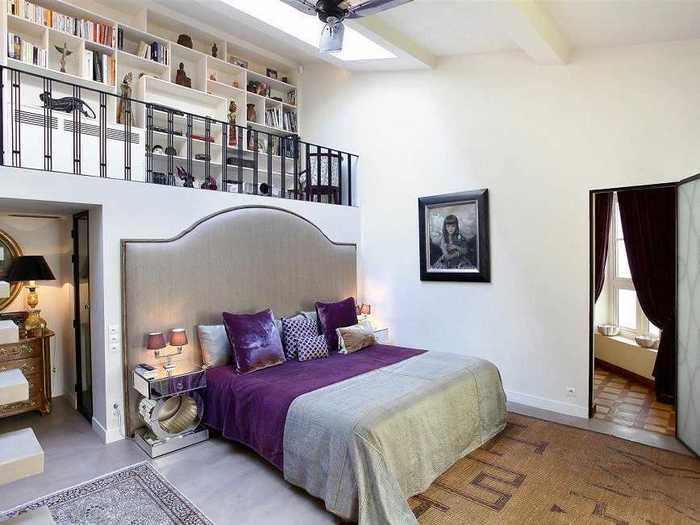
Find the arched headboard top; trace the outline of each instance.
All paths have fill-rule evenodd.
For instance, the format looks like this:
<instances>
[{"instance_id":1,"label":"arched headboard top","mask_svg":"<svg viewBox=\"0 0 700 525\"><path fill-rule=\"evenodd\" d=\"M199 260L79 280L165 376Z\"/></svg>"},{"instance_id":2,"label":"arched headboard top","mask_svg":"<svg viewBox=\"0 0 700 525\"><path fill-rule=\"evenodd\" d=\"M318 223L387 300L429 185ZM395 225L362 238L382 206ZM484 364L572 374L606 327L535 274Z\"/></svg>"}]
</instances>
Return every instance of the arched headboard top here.
<instances>
[{"instance_id":1,"label":"arched headboard top","mask_svg":"<svg viewBox=\"0 0 700 525\"><path fill-rule=\"evenodd\" d=\"M357 294L356 245L334 243L314 224L295 213L273 207L257 206L243 206L222 211L205 218L172 239L122 241L123 337L125 352L125 384L131 385L131 371L139 362L156 363L153 353L144 349L146 333L184 327L189 338L188 358L196 362L201 359L195 326L202 324L222 324L221 312L251 312L270 307L278 318L312 308L316 301L333 301Z\"/></svg>"}]
</instances>

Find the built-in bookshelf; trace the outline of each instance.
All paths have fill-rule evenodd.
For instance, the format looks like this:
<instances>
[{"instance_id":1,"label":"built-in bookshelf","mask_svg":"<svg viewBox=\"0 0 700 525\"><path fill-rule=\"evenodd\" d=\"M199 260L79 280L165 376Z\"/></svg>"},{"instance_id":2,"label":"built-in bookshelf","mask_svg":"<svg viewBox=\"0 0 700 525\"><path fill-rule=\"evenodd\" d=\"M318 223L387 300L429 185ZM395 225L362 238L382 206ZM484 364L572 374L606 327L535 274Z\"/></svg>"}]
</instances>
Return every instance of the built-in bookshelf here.
<instances>
[{"instance_id":1,"label":"built-in bookshelf","mask_svg":"<svg viewBox=\"0 0 700 525\"><path fill-rule=\"evenodd\" d=\"M254 49L249 50L230 34L230 39L204 31L169 17L160 10L145 9L142 17L130 17L125 13L123 20L131 20L130 24L103 16L98 3L90 10L63 0L0 0L4 5L4 31L7 36L2 45L4 63L15 68L92 88L119 94L123 79L131 72L133 97L227 122L231 100L236 104L238 125L282 135L298 134L298 74L293 67L266 63ZM192 87L176 84L180 63ZM137 127L145 127L145 109L139 109L135 117ZM190 37L191 47L177 41L183 33ZM120 3L115 1L109 12L113 14L119 10Z\"/></svg>"}]
</instances>

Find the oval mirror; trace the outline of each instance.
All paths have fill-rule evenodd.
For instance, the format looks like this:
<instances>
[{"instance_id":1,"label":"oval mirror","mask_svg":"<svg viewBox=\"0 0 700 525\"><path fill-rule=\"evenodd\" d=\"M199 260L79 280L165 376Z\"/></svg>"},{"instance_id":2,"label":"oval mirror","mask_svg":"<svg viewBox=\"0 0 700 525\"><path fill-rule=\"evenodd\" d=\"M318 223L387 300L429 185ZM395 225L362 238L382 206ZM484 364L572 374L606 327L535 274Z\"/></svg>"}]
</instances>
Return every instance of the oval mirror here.
<instances>
[{"instance_id":1,"label":"oval mirror","mask_svg":"<svg viewBox=\"0 0 700 525\"><path fill-rule=\"evenodd\" d=\"M20 247L11 236L0 229L0 281L5 281L7 276L13 259L18 256L23 255ZM0 311L4 310L10 305L20 292L22 283L10 283L10 292L9 297L0 297Z\"/></svg>"}]
</instances>

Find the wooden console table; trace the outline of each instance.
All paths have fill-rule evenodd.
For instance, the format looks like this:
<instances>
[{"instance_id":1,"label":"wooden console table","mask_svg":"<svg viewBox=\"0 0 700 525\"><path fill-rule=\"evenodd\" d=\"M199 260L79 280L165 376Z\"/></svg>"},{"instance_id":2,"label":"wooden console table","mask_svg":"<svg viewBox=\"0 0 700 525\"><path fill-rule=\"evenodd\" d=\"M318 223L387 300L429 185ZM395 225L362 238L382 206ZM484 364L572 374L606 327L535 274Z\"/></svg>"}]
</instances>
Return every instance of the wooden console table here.
<instances>
[{"instance_id":1,"label":"wooden console table","mask_svg":"<svg viewBox=\"0 0 700 525\"><path fill-rule=\"evenodd\" d=\"M0 406L0 418L35 410L40 411L43 415L51 412L51 375L50 352L50 338L56 334L50 330L45 330L39 335L29 335L15 343L0 344L0 371L17 368L21 370L29 384L29 400Z\"/></svg>"}]
</instances>

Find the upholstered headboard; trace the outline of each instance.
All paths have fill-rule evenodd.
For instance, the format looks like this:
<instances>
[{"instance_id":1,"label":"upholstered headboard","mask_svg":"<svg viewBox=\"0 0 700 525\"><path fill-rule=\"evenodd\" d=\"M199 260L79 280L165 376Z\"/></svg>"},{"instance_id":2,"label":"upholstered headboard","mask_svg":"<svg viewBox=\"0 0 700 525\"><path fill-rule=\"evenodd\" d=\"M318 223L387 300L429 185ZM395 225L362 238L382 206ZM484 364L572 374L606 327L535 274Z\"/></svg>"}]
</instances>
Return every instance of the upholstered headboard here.
<instances>
[{"instance_id":1,"label":"upholstered headboard","mask_svg":"<svg viewBox=\"0 0 700 525\"><path fill-rule=\"evenodd\" d=\"M317 226L290 211L264 206L244 206L223 211L201 220L175 238L162 240L122 240L123 327L125 387L127 430L130 434L141 425L136 409L137 397L132 391L132 372L135 365L142 362L156 364L153 352L145 349L145 334L155 331L167 332L170 328L185 327L190 344L186 349L186 358L201 364L201 355L196 330L198 324L221 324L221 312L254 312L270 307L277 317L313 308L315 302L336 300L356 294L356 245L333 243Z\"/></svg>"}]
</instances>

